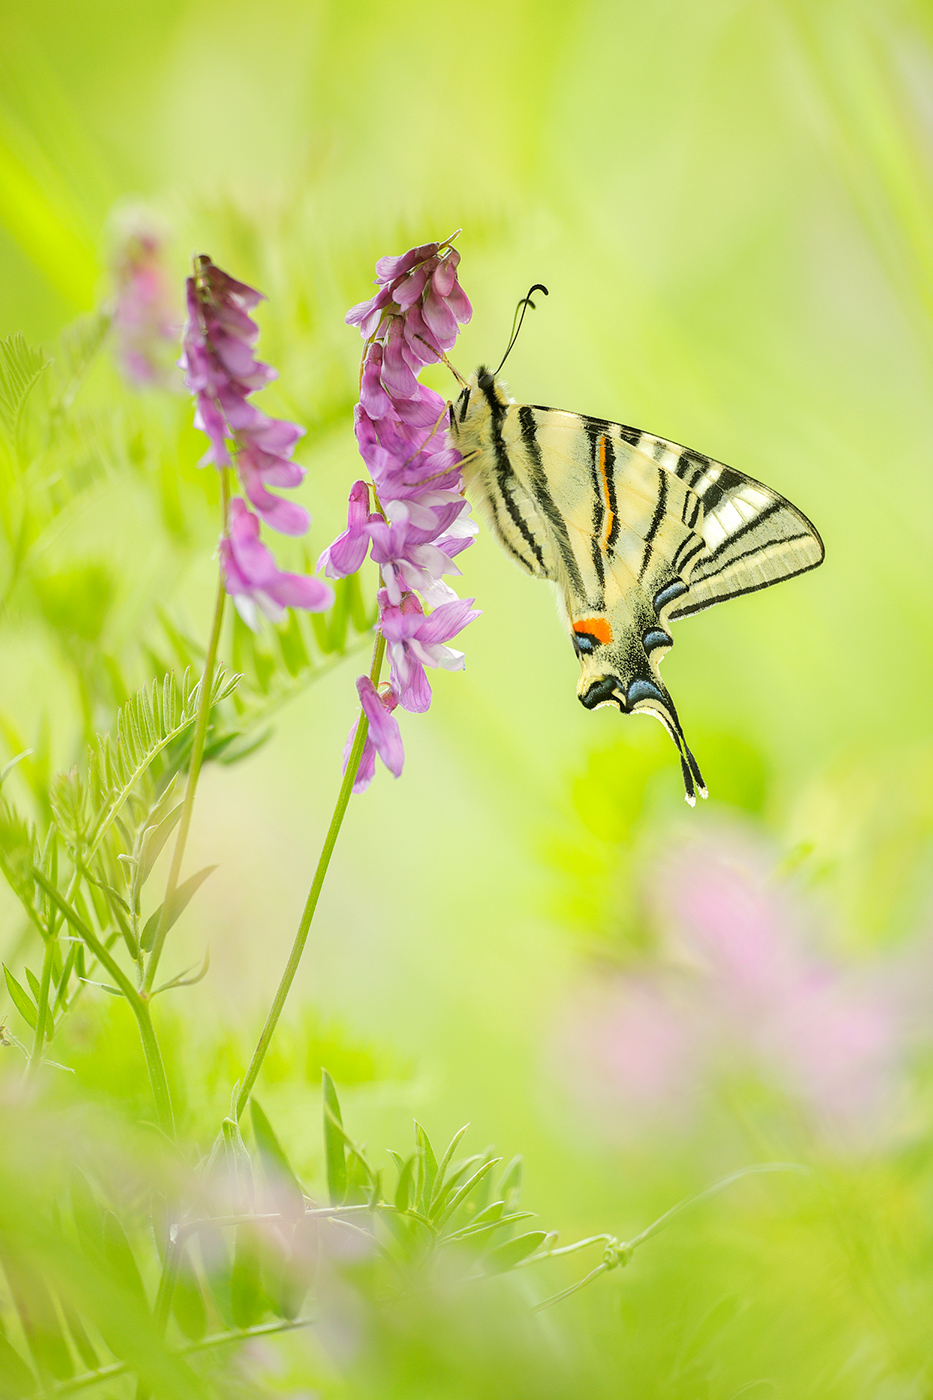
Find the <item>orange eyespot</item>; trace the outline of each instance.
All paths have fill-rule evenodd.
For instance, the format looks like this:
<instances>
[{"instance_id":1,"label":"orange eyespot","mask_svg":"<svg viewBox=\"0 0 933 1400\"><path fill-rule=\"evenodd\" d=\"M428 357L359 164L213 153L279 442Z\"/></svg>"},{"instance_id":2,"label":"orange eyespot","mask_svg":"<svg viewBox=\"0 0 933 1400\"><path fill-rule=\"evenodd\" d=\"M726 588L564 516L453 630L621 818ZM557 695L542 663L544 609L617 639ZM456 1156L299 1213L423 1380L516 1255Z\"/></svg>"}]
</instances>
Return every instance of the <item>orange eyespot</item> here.
<instances>
[{"instance_id":1,"label":"orange eyespot","mask_svg":"<svg viewBox=\"0 0 933 1400\"><path fill-rule=\"evenodd\" d=\"M602 617L579 620L573 623L573 632L580 634L587 634L606 646L612 643L612 631L608 620Z\"/></svg>"}]
</instances>

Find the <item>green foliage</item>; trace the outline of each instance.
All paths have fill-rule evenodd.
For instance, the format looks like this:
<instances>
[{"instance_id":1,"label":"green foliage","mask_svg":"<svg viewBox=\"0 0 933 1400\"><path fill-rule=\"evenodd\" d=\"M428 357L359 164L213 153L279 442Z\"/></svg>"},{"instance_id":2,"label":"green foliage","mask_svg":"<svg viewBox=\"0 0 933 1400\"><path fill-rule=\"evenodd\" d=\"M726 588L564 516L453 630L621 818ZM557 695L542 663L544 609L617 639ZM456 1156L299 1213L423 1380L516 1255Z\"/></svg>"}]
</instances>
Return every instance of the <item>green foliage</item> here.
<instances>
[{"instance_id":1,"label":"green foliage","mask_svg":"<svg viewBox=\"0 0 933 1400\"><path fill-rule=\"evenodd\" d=\"M15 442L18 437L27 401L49 364L40 349L28 346L22 333L17 332L0 341L0 420L10 440Z\"/></svg>"}]
</instances>

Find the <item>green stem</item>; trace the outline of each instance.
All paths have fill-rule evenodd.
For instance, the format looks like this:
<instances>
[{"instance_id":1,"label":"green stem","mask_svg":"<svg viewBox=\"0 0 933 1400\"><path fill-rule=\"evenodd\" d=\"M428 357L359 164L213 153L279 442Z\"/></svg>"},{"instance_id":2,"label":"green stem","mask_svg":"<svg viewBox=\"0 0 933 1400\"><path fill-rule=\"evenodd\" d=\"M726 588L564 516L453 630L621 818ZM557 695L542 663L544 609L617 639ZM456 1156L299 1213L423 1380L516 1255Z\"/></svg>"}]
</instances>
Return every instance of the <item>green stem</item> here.
<instances>
[{"instance_id":1,"label":"green stem","mask_svg":"<svg viewBox=\"0 0 933 1400\"><path fill-rule=\"evenodd\" d=\"M201 768L209 721L214 674L226 599L223 576L220 572L206 658L200 685L199 703L184 800L158 925L154 937L142 989L146 995L151 992L170 922L171 908L178 885L193 813L194 802ZM225 530L229 493L227 472L223 469L221 476L222 511Z\"/></svg>"},{"instance_id":2,"label":"green stem","mask_svg":"<svg viewBox=\"0 0 933 1400\"><path fill-rule=\"evenodd\" d=\"M229 1331L204 1337L197 1341L190 1342L171 1351L172 1355L185 1356L222 1346L308 1327L314 1324L315 1318L305 1317L287 1321L263 1323L237 1331ZM117 1362L93 1372L88 1372L61 1383L54 1388L55 1397L69 1395L126 1374L130 1368L127 1362Z\"/></svg>"},{"instance_id":3,"label":"green stem","mask_svg":"<svg viewBox=\"0 0 933 1400\"><path fill-rule=\"evenodd\" d=\"M97 959L106 969L128 1002L137 1021L160 1127L174 1141L174 1121L170 1091L147 997L140 993L106 946L39 870L33 866L33 878L46 892Z\"/></svg>"},{"instance_id":4,"label":"green stem","mask_svg":"<svg viewBox=\"0 0 933 1400\"><path fill-rule=\"evenodd\" d=\"M236 1118L240 1117L247 1103L275 1030L302 956L311 924L340 829L347 809L368 733L368 719L362 711L334 811L287 963L245 1076L240 1086L236 1102ZM374 686L378 685L385 649L385 638L379 633L376 639L370 676Z\"/></svg>"}]
</instances>

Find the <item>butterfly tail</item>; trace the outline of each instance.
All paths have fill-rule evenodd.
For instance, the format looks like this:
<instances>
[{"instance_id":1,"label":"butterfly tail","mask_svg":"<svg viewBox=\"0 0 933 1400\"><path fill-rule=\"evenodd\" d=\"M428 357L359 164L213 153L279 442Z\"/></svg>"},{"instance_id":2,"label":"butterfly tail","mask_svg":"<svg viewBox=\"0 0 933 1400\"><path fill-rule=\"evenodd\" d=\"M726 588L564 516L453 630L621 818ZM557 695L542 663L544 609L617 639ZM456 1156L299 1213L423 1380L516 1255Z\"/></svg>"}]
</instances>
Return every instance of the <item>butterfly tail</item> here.
<instances>
[{"instance_id":1,"label":"butterfly tail","mask_svg":"<svg viewBox=\"0 0 933 1400\"><path fill-rule=\"evenodd\" d=\"M687 743L672 699L664 686L655 681L637 680L628 687L627 708L631 713L637 710L654 715L666 728L677 748L680 758L685 791L685 799L689 805L695 806L697 794L706 799L708 792L696 760Z\"/></svg>"}]
</instances>

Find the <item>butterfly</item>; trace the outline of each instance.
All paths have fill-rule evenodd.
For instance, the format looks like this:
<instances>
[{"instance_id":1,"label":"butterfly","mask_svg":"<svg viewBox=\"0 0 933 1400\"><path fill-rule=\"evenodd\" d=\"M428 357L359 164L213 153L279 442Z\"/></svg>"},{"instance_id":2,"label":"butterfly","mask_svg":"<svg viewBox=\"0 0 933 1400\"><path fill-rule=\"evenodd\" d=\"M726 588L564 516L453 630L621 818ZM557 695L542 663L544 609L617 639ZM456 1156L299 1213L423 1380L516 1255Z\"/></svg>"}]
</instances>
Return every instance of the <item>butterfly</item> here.
<instances>
[{"instance_id":1,"label":"butterfly","mask_svg":"<svg viewBox=\"0 0 933 1400\"><path fill-rule=\"evenodd\" d=\"M581 669L577 697L588 710L614 704L624 713L649 713L662 722L679 750L687 803L708 793L658 667L673 643L669 624L725 600L755 591L819 566L825 552L817 529L795 506L765 485L705 455L641 430L598 418L515 401L498 373L479 367L449 409L449 436L463 456L462 470L467 493L477 496L492 528L507 553L532 575L555 582Z\"/></svg>"}]
</instances>

